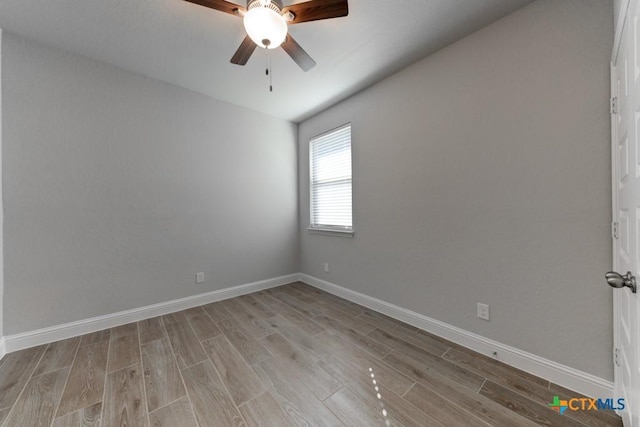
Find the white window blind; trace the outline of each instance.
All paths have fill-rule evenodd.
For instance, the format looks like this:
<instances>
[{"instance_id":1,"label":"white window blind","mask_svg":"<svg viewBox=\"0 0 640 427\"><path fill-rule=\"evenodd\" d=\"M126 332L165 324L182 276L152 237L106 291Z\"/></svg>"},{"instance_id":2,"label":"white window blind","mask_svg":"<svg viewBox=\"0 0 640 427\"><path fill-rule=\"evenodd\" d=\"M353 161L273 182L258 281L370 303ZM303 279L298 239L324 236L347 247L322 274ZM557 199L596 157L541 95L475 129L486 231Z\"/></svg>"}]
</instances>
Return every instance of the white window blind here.
<instances>
[{"instance_id":1,"label":"white window blind","mask_svg":"<svg viewBox=\"0 0 640 427\"><path fill-rule=\"evenodd\" d=\"M352 231L352 175L351 152L351 124L347 124L324 134L310 139L311 228L340 230L345 231Z\"/></svg>"}]
</instances>

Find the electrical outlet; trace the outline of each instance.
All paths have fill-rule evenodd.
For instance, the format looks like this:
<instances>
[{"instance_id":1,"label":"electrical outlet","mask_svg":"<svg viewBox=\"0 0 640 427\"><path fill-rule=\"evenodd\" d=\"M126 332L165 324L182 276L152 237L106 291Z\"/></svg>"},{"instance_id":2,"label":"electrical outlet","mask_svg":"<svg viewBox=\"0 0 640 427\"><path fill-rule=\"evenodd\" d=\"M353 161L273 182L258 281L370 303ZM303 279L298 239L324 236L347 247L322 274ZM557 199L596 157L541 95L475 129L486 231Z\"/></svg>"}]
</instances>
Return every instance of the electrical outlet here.
<instances>
[{"instance_id":1,"label":"electrical outlet","mask_svg":"<svg viewBox=\"0 0 640 427\"><path fill-rule=\"evenodd\" d=\"M489 305L481 303L477 303L477 317L488 321L489 319Z\"/></svg>"},{"instance_id":2,"label":"electrical outlet","mask_svg":"<svg viewBox=\"0 0 640 427\"><path fill-rule=\"evenodd\" d=\"M204 283L205 279L204 278L204 272L200 272L196 273L196 284L200 284Z\"/></svg>"},{"instance_id":3,"label":"electrical outlet","mask_svg":"<svg viewBox=\"0 0 640 427\"><path fill-rule=\"evenodd\" d=\"M329 263L325 262L324 265L324 271L325 273L329 273Z\"/></svg>"}]
</instances>

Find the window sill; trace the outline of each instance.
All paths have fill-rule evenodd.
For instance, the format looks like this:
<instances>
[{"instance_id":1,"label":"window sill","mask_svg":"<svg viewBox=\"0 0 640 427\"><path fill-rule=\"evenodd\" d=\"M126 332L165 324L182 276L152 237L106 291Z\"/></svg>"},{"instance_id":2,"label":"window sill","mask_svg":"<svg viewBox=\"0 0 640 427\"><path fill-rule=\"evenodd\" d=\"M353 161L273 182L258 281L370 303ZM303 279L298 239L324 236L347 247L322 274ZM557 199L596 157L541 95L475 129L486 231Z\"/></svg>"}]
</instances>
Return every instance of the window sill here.
<instances>
[{"instance_id":1,"label":"window sill","mask_svg":"<svg viewBox=\"0 0 640 427\"><path fill-rule=\"evenodd\" d=\"M343 230L324 228L316 228L310 227L306 229L311 233L309 234L316 234L329 235L343 237L348 238L352 238L354 234L353 230L347 231L348 230Z\"/></svg>"}]
</instances>

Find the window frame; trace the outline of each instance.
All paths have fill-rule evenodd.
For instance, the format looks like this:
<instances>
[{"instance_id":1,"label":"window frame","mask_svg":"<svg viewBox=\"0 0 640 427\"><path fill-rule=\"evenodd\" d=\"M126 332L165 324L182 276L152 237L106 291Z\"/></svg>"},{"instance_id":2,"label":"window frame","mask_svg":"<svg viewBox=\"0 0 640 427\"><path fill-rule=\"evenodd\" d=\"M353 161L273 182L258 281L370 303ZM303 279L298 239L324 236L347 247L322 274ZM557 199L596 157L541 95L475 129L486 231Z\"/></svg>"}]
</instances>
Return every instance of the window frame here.
<instances>
[{"instance_id":1,"label":"window frame","mask_svg":"<svg viewBox=\"0 0 640 427\"><path fill-rule=\"evenodd\" d=\"M313 234L319 234L334 235L344 237L352 237L354 234L353 218L354 220L353 209L353 140L352 123L348 122L343 124L322 133L309 138L308 142L309 160L309 224L308 231ZM314 141L318 139L338 131L349 126L349 140L350 162L351 206L351 228L343 226L335 225L314 225L313 194L314 185L313 172L313 151L312 146Z\"/></svg>"}]
</instances>

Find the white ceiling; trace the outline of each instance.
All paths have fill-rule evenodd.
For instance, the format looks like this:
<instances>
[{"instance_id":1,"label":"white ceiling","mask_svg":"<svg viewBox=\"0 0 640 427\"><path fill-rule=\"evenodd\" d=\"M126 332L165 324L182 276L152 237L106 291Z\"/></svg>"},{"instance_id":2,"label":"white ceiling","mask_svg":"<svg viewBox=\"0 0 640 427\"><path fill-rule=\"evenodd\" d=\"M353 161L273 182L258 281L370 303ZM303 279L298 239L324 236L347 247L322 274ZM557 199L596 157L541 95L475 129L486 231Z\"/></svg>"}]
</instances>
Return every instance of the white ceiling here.
<instances>
[{"instance_id":1,"label":"white ceiling","mask_svg":"<svg viewBox=\"0 0 640 427\"><path fill-rule=\"evenodd\" d=\"M527 4L532 0L349 0L350 13L348 17L292 25L289 32L319 65L305 74L280 48L272 52L272 60L274 92L270 93L265 72L266 59L263 50L257 49L245 67L230 64L229 60L245 36L242 19L180 0L0 0L0 28L15 34L102 61L232 103L292 121L300 121L422 58ZM285 5L300 2L283 0Z\"/></svg>"}]
</instances>

